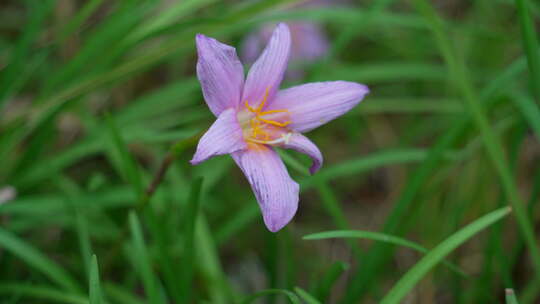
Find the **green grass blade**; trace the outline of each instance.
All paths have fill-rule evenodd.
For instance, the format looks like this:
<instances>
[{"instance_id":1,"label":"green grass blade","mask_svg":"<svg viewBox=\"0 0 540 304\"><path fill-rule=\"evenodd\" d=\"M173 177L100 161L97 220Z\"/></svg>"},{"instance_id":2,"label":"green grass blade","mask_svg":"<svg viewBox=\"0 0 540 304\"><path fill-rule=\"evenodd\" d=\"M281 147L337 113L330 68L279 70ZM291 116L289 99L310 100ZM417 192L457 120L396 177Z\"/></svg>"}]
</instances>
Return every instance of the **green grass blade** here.
<instances>
[{"instance_id":1,"label":"green grass blade","mask_svg":"<svg viewBox=\"0 0 540 304\"><path fill-rule=\"evenodd\" d=\"M317 281L315 286L312 289L312 293L316 295L317 299L318 299L324 303L326 303L329 296L332 288L336 282L341 276L349 267L349 265L341 261L336 261L324 272L320 280Z\"/></svg>"},{"instance_id":2,"label":"green grass blade","mask_svg":"<svg viewBox=\"0 0 540 304\"><path fill-rule=\"evenodd\" d=\"M301 20L334 24L341 26L348 26L352 23L365 18L368 14L373 14L373 18L366 23L366 27L376 28L385 27L391 28L396 27L410 27L416 29L424 29L425 25L420 18L411 14L387 11L379 11L374 14L365 10L351 7L341 7L337 5L336 6L316 7L311 8L307 7L300 10L287 10L277 11L270 14L266 14L255 18L256 22L273 22Z\"/></svg>"},{"instance_id":3,"label":"green grass blade","mask_svg":"<svg viewBox=\"0 0 540 304\"><path fill-rule=\"evenodd\" d=\"M444 259L447 255L466 241L481 231L510 213L511 209L508 206L494 211L476 220L458 231L446 239L433 249L409 270L394 286L379 303L384 304L393 304L401 303L403 297L407 295L410 291L424 276L429 271L438 263Z\"/></svg>"},{"instance_id":4,"label":"green grass blade","mask_svg":"<svg viewBox=\"0 0 540 304\"><path fill-rule=\"evenodd\" d=\"M26 24L24 29L11 53L11 58L9 58L7 67L3 67L2 73L0 75L0 111L1 113L4 107L7 99L13 93L15 85L20 77L26 73L22 73L28 63L28 58L31 54L32 45L38 37L43 28L43 24L46 20L45 19L52 10L55 1L30 1L26 2L28 9L28 21Z\"/></svg>"},{"instance_id":5,"label":"green grass blade","mask_svg":"<svg viewBox=\"0 0 540 304\"><path fill-rule=\"evenodd\" d=\"M145 37L162 30L176 21L181 19L199 8L210 4L217 0L185 0L187 1L176 2L172 2L151 18L148 18L147 22L141 23L138 28L129 34L126 38L126 43L132 43Z\"/></svg>"},{"instance_id":6,"label":"green grass blade","mask_svg":"<svg viewBox=\"0 0 540 304\"><path fill-rule=\"evenodd\" d=\"M515 94L513 99L515 103L519 109L538 139L540 140L540 111L537 105L527 96Z\"/></svg>"},{"instance_id":7,"label":"green grass blade","mask_svg":"<svg viewBox=\"0 0 540 304\"><path fill-rule=\"evenodd\" d=\"M215 236L216 243L219 245L226 243L229 239L233 237L240 231L245 228L258 217L260 216L260 209L256 201L251 201L246 204L232 217L220 227L219 231L216 231Z\"/></svg>"},{"instance_id":8,"label":"green grass blade","mask_svg":"<svg viewBox=\"0 0 540 304\"><path fill-rule=\"evenodd\" d=\"M522 236L525 240L529 249L536 273L540 276L540 249L539 245L536 241L534 234L533 226L526 212L524 203L519 194L516 183L509 168L501 141L492 130L490 123L479 101L473 86L468 76L468 72L463 59L458 57L455 52L452 44L445 31L443 22L434 10L430 3L425 0L416 0L415 3L419 11L425 16L447 64L451 75L457 87L461 92L467 108L477 126L480 130L487 153L498 175L507 200L514 210L514 215L518 223Z\"/></svg>"},{"instance_id":9,"label":"green grass blade","mask_svg":"<svg viewBox=\"0 0 540 304\"><path fill-rule=\"evenodd\" d=\"M443 154L461 135L465 130L468 125L468 121L464 118L455 123L453 128L440 138L430 150L420 166L408 180L404 190L392 211L387 217L383 229L385 233L393 234L397 234L401 232L399 228L408 209L417 197L423 185L437 167L442 162ZM390 257L392 252L386 243L376 243L363 259L365 267L358 267L345 296L341 303L355 303L373 283L373 278L377 276L380 272L380 268Z\"/></svg>"},{"instance_id":10,"label":"green grass blade","mask_svg":"<svg viewBox=\"0 0 540 304\"><path fill-rule=\"evenodd\" d=\"M321 304L315 297L303 289L299 287L295 287L294 289L301 299L303 300L308 304Z\"/></svg>"},{"instance_id":11,"label":"green grass blade","mask_svg":"<svg viewBox=\"0 0 540 304\"><path fill-rule=\"evenodd\" d=\"M118 81L128 75L132 75L159 63L172 55L184 54L193 49L193 43L186 44L185 41L191 40L196 33L201 31L210 32L216 32L218 29L223 30L224 25L231 24L230 28L234 27L236 23L240 22L244 16L250 16L253 14L262 13L283 2L291 2L291 0L280 0L253 4L240 9L232 9L223 19L221 23L205 27L199 27L195 29L190 28L171 39L159 44L151 50L146 51L141 55L133 56L128 60L115 67L84 79L64 89L42 101L44 106L37 110L28 122L27 128L19 135L22 139L41 127L43 123L54 117L59 109L67 103L80 96L111 82ZM238 29L243 28L236 25Z\"/></svg>"},{"instance_id":12,"label":"green grass blade","mask_svg":"<svg viewBox=\"0 0 540 304\"><path fill-rule=\"evenodd\" d=\"M89 280L89 304L103 304L103 300L100 283L99 272L98 264L96 255L93 255L92 258L90 273Z\"/></svg>"},{"instance_id":13,"label":"green grass blade","mask_svg":"<svg viewBox=\"0 0 540 304\"><path fill-rule=\"evenodd\" d=\"M0 285L0 294L11 295L19 295L25 298L34 298L42 301L50 301L50 303L84 304L89 304L88 299L85 297L79 295L68 293L62 290L58 290L47 286L34 285L26 283L14 283L2 282Z\"/></svg>"},{"instance_id":14,"label":"green grass blade","mask_svg":"<svg viewBox=\"0 0 540 304\"><path fill-rule=\"evenodd\" d=\"M86 218L82 211L80 210L78 206L75 206L75 216L77 235L81 252L84 262L84 264L88 274L91 267L91 244L88 227L88 223Z\"/></svg>"},{"instance_id":15,"label":"green grass blade","mask_svg":"<svg viewBox=\"0 0 540 304\"><path fill-rule=\"evenodd\" d=\"M54 181L67 197L65 200L72 209L75 221L75 226L79 245L82 258L84 263L84 267L86 276L89 276L91 267L92 254L91 243L90 239L87 219L80 202L82 196L81 194L81 190L74 181L64 176L61 176ZM39 207L45 207L41 203ZM56 212L62 212L61 210Z\"/></svg>"},{"instance_id":16,"label":"green grass blade","mask_svg":"<svg viewBox=\"0 0 540 304\"><path fill-rule=\"evenodd\" d=\"M435 114L458 114L463 112L463 105L456 100L445 98L430 99L426 98L410 97L391 98L375 97L370 97L370 103L363 103L362 106L352 109L349 115L356 114L381 114L385 113L408 114L424 113Z\"/></svg>"},{"instance_id":17,"label":"green grass blade","mask_svg":"<svg viewBox=\"0 0 540 304\"><path fill-rule=\"evenodd\" d=\"M397 149L393 150L382 151L377 153L368 155L364 157L346 161L343 161L338 164L322 169L315 175L301 181L302 191L316 186L318 181L323 181L332 180L338 177L343 177L364 172L385 166L404 163L424 161L426 158L427 154L425 150L417 149Z\"/></svg>"},{"instance_id":18,"label":"green grass blade","mask_svg":"<svg viewBox=\"0 0 540 304\"><path fill-rule=\"evenodd\" d=\"M200 195L203 179L201 178L197 178L192 182L191 190L185 210L182 222L183 224L183 249L180 285L178 287L182 296L183 303L190 303L192 298L192 292L193 288L192 284L193 280L193 266L195 262L195 248L194 244L195 232L195 225L199 209Z\"/></svg>"},{"instance_id":19,"label":"green grass blade","mask_svg":"<svg viewBox=\"0 0 540 304\"><path fill-rule=\"evenodd\" d=\"M89 0L84 5L78 12L64 27L61 32L59 36L59 41L61 43L83 25L83 24L90 16L100 5L104 0Z\"/></svg>"},{"instance_id":20,"label":"green grass blade","mask_svg":"<svg viewBox=\"0 0 540 304\"><path fill-rule=\"evenodd\" d=\"M288 167L292 168L300 174L304 176L310 176L309 169L309 167L305 165L291 155L288 151L279 149L278 152L280 156Z\"/></svg>"},{"instance_id":21,"label":"green grass blade","mask_svg":"<svg viewBox=\"0 0 540 304\"><path fill-rule=\"evenodd\" d=\"M172 228L167 224L171 221L169 214L157 214L156 208L152 207L163 203L162 198L157 194L154 198L153 204L144 209L146 222L149 231L149 235L152 239L154 243L153 250L155 260L159 269L155 271L160 273L164 286L167 290L172 302L177 303L182 303L184 297L179 287L181 274L184 269L177 266L176 256L170 249L171 243L176 243L178 233L178 229ZM142 206L140 202L137 206Z\"/></svg>"},{"instance_id":22,"label":"green grass blade","mask_svg":"<svg viewBox=\"0 0 540 304\"><path fill-rule=\"evenodd\" d=\"M286 297L289 302L289 303L296 304L301 304L301 302L297 295L290 291L282 289L268 289L256 293L248 297L239 303L244 304L248 304L252 303L259 298L264 297L270 295L276 295L274 294L282 295L286 296Z\"/></svg>"},{"instance_id":23,"label":"green grass blade","mask_svg":"<svg viewBox=\"0 0 540 304\"><path fill-rule=\"evenodd\" d=\"M505 290L505 296L506 304L519 304L518 300L517 299L513 289L509 288Z\"/></svg>"},{"instance_id":24,"label":"green grass blade","mask_svg":"<svg viewBox=\"0 0 540 304\"><path fill-rule=\"evenodd\" d=\"M316 76L324 73L325 69L333 60L336 57L345 49L347 45L363 27L371 21L375 17L386 10L387 7L392 4L395 0L383 0L379 1L374 1L363 18L357 18L351 23L344 27L332 45L325 58L319 62L312 73Z\"/></svg>"},{"instance_id":25,"label":"green grass blade","mask_svg":"<svg viewBox=\"0 0 540 304\"><path fill-rule=\"evenodd\" d=\"M134 254L134 260L143 284L145 292L149 299L149 303L156 304L162 304L167 303L160 292L158 279L152 269L152 265L144 239L142 229L137 215L132 211L129 215L129 223L133 241L134 249L133 256Z\"/></svg>"},{"instance_id":26,"label":"green grass blade","mask_svg":"<svg viewBox=\"0 0 540 304\"><path fill-rule=\"evenodd\" d=\"M540 291L540 277L536 276L524 287L520 294L520 296L519 301L524 304L528 304L533 303L537 297L537 296Z\"/></svg>"},{"instance_id":27,"label":"green grass blade","mask_svg":"<svg viewBox=\"0 0 540 304\"><path fill-rule=\"evenodd\" d=\"M538 40L534 22L529 11L530 4L528 0L515 0L523 38L523 42L527 58L530 73L531 85L534 95L538 103L540 103L540 57Z\"/></svg>"},{"instance_id":28,"label":"green grass blade","mask_svg":"<svg viewBox=\"0 0 540 304\"><path fill-rule=\"evenodd\" d=\"M348 222L347 218L342 209L336 197L336 195L329 185L322 182L318 184L317 188L324 207L333 220L336 227L343 230L349 229L350 226ZM354 244L352 248L355 248Z\"/></svg>"},{"instance_id":29,"label":"green grass blade","mask_svg":"<svg viewBox=\"0 0 540 304\"><path fill-rule=\"evenodd\" d=\"M328 231L310 234L303 237L304 240L317 240L339 238L360 238L367 239L384 242L413 249L417 251L423 252L427 251L425 248L415 243L402 238L387 234L383 233L369 231L353 230L335 230L333 231Z\"/></svg>"},{"instance_id":30,"label":"green grass blade","mask_svg":"<svg viewBox=\"0 0 540 304\"><path fill-rule=\"evenodd\" d=\"M66 86L81 79L80 74L84 74L88 75L95 74L95 70L101 70L108 65L107 59L116 55L117 50L121 47L123 37L133 29L134 25L138 23L142 17L143 6L136 6L124 2L113 9L109 17L102 22L97 27L92 33L88 34L81 48L75 55L59 69L54 71L45 79L41 96L42 98L49 95L61 86ZM106 53L101 51L107 49Z\"/></svg>"},{"instance_id":31,"label":"green grass blade","mask_svg":"<svg viewBox=\"0 0 540 304\"><path fill-rule=\"evenodd\" d=\"M111 146L110 149L110 157L113 164L121 176L132 185L136 194L140 199L143 195L143 187L142 180L138 165L131 155L126 144L123 139L111 116L107 116L106 119Z\"/></svg>"},{"instance_id":32,"label":"green grass blade","mask_svg":"<svg viewBox=\"0 0 540 304\"><path fill-rule=\"evenodd\" d=\"M50 278L54 282L68 291L75 292L81 291L80 289L75 281L70 276L67 272L45 256L36 249L9 232L0 228L0 247L5 249L21 259L34 268L38 270Z\"/></svg>"},{"instance_id":33,"label":"green grass blade","mask_svg":"<svg viewBox=\"0 0 540 304\"><path fill-rule=\"evenodd\" d=\"M395 245L406 247L422 253L427 253L428 249L418 244L403 238L383 233L378 232L355 230L337 230L333 231L328 231L306 235L302 239L309 240L315 240L339 238L357 238L366 239L383 242ZM463 277L467 277L464 271L452 263L445 261L442 262L450 269Z\"/></svg>"},{"instance_id":34,"label":"green grass blade","mask_svg":"<svg viewBox=\"0 0 540 304\"><path fill-rule=\"evenodd\" d=\"M442 81L446 80L446 69L443 65L437 64L415 63L391 63L385 62L383 63L375 63L367 65L350 65L336 66L332 69L326 72L319 78L312 79L315 81L321 81L331 79L340 79L373 84L393 82L397 79L404 82L411 81Z\"/></svg>"},{"instance_id":35,"label":"green grass blade","mask_svg":"<svg viewBox=\"0 0 540 304\"><path fill-rule=\"evenodd\" d=\"M339 203L335 193L332 189L328 184L323 182L319 182L317 188L320 199L324 208L333 221L335 226L339 229L346 230L350 228L350 226L347 218ZM347 240L348 244L351 248L352 253L356 256L360 256L360 249L357 243L353 241Z\"/></svg>"},{"instance_id":36,"label":"green grass blade","mask_svg":"<svg viewBox=\"0 0 540 304\"><path fill-rule=\"evenodd\" d=\"M195 231L195 249L198 254L196 256L196 260L199 270L207 283L207 287L209 291L212 303L221 304L230 303L231 295L226 277L219 259L219 255L216 249L215 244L216 244L213 238L205 216L204 215L201 210L197 219Z\"/></svg>"},{"instance_id":37,"label":"green grass blade","mask_svg":"<svg viewBox=\"0 0 540 304\"><path fill-rule=\"evenodd\" d=\"M105 282L103 288L108 299L114 300L114 303L129 304L145 304L146 302L138 298L136 294L134 294L132 290L125 289L117 285Z\"/></svg>"}]
</instances>

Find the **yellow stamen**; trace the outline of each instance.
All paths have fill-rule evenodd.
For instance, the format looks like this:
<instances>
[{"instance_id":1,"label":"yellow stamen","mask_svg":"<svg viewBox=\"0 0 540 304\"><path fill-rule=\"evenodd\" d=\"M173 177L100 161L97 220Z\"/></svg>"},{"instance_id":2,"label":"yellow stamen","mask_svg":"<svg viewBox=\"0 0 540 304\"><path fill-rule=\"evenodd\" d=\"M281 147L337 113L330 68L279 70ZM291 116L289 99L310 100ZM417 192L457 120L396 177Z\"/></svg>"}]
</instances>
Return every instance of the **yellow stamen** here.
<instances>
[{"instance_id":1,"label":"yellow stamen","mask_svg":"<svg viewBox=\"0 0 540 304\"><path fill-rule=\"evenodd\" d=\"M288 121L283 122L283 123L271 120L264 119L260 117L257 117L257 119L264 122L268 124L274 125L280 127L284 127L291 123L292 122Z\"/></svg>"},{"instance_id":2,"label":"yellow stamen","mask_svg":"<svg viewBox=\"0 0 540 304\"><path fill-rule=\"evenodd\" d=\"M258 113L260 114L258 115L262 116L274 113L278 113L287 112L288 114L288 110L284 109L282 110L271 110Z\"/></svg>"},{"instance_id":3,"label":"yellow stamen","mask_svg":"<svg viewBox=\"0 0 540 304\"><path fill-rule=\"evenodd\" d=\"M249 105L248 100L245 101L245 102L245 104L246 108L251 112L255 113L258 111L254 109Z\"/></svg>"},{"instance_id":4,"label":"yellow stamen","mask_svg":"<svg viewBox=\"0 0 540 304\"><path fill-rule=\"evenodd\" d=\"M289 111L285 109L262 111L268 99L269 91L270 88L268 87L265 92L263 99L258 106L254 108L250 106L248 100L245 101L245 106L249 111L256 115L250 121L250 125L252 129L252 135L248 140L258 143L272 144L282 142L280 139L276 140L271 140L270 134L264 130L263 130L266 126L270 125L278 127L285 127L291 123L291 121L280 122L278 121L263 118L262 116L268 115L276 113L289 113ZM262 135L263 140L260 139Z\"/></svg>"},{"instance_id":5,"label":"yellow stamen","mask_svg":"<svg viewBox=\"0 0 540 304\"><path fill-rule=\"evenodd\" d=\"M267 87L265 91L265 94L262 101L257 108L257 112L260 112L265 104L267 100L269 92L270 87Z\"/></svg>"}]
</instances>

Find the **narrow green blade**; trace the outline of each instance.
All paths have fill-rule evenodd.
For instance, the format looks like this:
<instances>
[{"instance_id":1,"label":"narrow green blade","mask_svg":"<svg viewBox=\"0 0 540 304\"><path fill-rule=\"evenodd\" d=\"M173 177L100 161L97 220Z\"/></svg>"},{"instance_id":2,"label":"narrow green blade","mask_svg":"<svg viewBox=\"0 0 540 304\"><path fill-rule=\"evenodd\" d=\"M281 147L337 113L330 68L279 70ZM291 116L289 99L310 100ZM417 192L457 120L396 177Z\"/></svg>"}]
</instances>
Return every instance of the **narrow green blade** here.
<instances>
[{"instance_id":1,"label":"narrow green blade","mask_svg":"<svg viewBox=\"0 0 540 304\"><path fill-rule=\"evenodd\" d=\"M137 215L132 211L129 215L129 221L134 247L134 259L137 264L137 266L143 285L145 292L149 299L149 303L156 304L162 304L166 303L158 287L158 280L152 269L152 266L148 252L143 236L142 229Z\"/></svg>"},{"instance_id":2,"label":"narrow green blade","mask_svg":"<svg viewBox=\"0 0 540 304\"><path fill-rule=\"evenodd\" d=\"M89 304L103 304L103 299L101 291L101 287L99 275L99 271L97 259L96 255L93 255L92 258L90 273L89 282Z\"/></svg>"},{"instance_id":3,"label":"narrow green blade","mask_svg":"<svg viewBox=\"0 0 540 304\"><path fill-rule=\"evenodd\" d=\"M106 120L108 128L110 141L110 150L109 148L111 161L121 176L132 185L138 197L142 197L143 193L143 188L142 181L138 165L137 164L131 155L126 144L119 131L112 116L107 116Z\"/></svg>"},{"instance_id":4,"label":"narrow green blade","mask_svg":"<svg viewBox=\"0 0 540 304\"><path fill-rule=\"evenodd\" d=\"M178 287L180 290L180 294L183 295L183 303L190 303L192 296L193 267L195 258L195 248L194 244L195 232L195 225L198 213L200 199L199 199L203 178L197 178L192 184L190 193L184 213L183 221L184 225L183 230L183 247L184 249L182 259L181 277L180 284Z\"/></svg>"},{"instance_id":5,"label":"narrow green blade","mask_svg":"<svg viewBox=\"0 0 540 304\"><path fill-rule=\"evenodd\" d=\"M78 292L79 288L74 280L70 277L71 276L55 263L49 259L35 248L28 244L9 232L0 228L0 247L5 249L21 259L37 270L44 274L57 284L66 290L74 292Z\"/></svg>"},{"instance_id":6,"label":"narrow green blade","mask_svg":"<svg viewBox=\"0 0 540 304\"><path fill-rule=\"evenodd\" d=\"M432 250L409 270L394 286L379 303L384 304L389 304L400 303L403 298L424 276L430 270L441 261L451 252L466 241L481 231L510 213L512 208L506 207L492 212L476 220L452 235L437 246Z\"/></svg>"},{"instance_id":7,"label":"narrow green blade","mask_svg":"<svg viewBox=\"0 0 540 304\"><path fill-rule=\"evenodd\" d=\"M416 251L423 253L427 253L428 251L425 247L400 237L378 232L355 230L336 230L334 231L328 231L317 233L312 234L304 236L304 240L316 240L334 238L356 238L369 239L374 240L405 247L410 248ZM468 276L457 266L452 263L445 261L442 262L451 270L464 277Z\"/></svg>"},{"instance_id":8,"label":"narrow green blade","mask_svg":"<svg viewBox=\"0 0 540 304\"><path fill-rule=\"evenodd\" d=\"M300 297L303 300L308 304L321 304L315 297L303 289L299 287L295 287L295 291Z\"/></svg>"},{"instance_id":9,"label":"narrow green blade","mask_svg":"<svg viewBox=\"0 0 540 304\"><path fill-rule=\"evenodd\" d=\"M41 300L37 302L46 301L49 303L56 303L79 304L87 304L89 303L87 298L73 293L66 293L65 291L56 289L49 286L33 285L32 284L16 282L17 283L9 282L2 282L0 285L0 295L7 295L6 298L11 295L17 295L26 298L31 298ZM4 296L0 297L4 300ZM21 301L20 303L25 303Z\"/></svg>"},{"instance_id":10,"label":"narrow green blade","mask_svg":"<svg viewBox=\"0 0 540 304\"><path fill-rule=\"evenodd\" d=\"M530 72L531 84L533 94L537 100L537 103L540 103L540 61L539 46L534 21L533 21L529 10L530 4L528 0L515 0L523 38L523 42Z\"/></svg>"},{"instance_id":11,"label":"narrow green blade","mask_svg":"<svg viewBox=\"0 0 540 304\"><path fill-rule=\"evenodd\" d=\"M286 296L286 297L289 302L289 303L296 304L301 304L300 300L297 295L290 291L283 289L268 289L256 293L248 297L241 302L241 304L245 304L254 303L255 300L266 296L275 294L282 295Z\"/></svg>"}]
</instances>

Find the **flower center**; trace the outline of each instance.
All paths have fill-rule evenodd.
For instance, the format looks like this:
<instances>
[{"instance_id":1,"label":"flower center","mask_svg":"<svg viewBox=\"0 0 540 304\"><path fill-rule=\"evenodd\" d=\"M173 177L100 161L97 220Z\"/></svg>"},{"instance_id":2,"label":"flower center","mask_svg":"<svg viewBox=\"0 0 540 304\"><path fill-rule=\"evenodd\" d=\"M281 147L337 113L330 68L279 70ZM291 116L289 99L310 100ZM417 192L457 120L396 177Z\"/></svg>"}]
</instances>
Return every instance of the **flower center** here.
<instances>
[{"instance_id":1,"label":"flower center","mask_svg":"<svg viewBox=\"0 0 540 304\"><path fill-rule=\"evenodd\" d=\"M263 108L267 101L269 92L269 88L267 88L262 101L256 108L250 106L246 99L245 104L246 110L238 112L238 119L244 132L244 139L249 142L270 145L277 145L288 142L292 133L285 127L291 123L289 119L290 115L289 111L285 109L263 111Z\"/></svg>"}]
</instances>

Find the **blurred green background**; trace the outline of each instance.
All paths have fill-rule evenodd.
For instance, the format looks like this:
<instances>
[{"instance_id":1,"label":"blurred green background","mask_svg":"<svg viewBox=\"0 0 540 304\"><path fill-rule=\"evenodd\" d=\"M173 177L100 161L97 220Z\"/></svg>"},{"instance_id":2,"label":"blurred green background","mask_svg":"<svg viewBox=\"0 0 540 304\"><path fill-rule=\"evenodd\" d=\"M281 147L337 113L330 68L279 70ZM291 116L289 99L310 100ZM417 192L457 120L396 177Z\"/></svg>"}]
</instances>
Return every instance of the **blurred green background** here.
<instances>
[{"instance_id":1,"label":"blurred green background","mask_svg":"<svg viewBox=\"0 0 540 304\"><path fill-rule=\"evenodd\" d=\"M385 0L328 2L323 6L297 7L298 1L134 0L3 0L0 4L0 303L450 303L517 303L504 289L513 287L521 303L540 303L539 199L540 189L540 60L535 29L540 19L540 5L524 0ZM326 160L321 172L308 176L309 159L295 152L281 151L291 174L301 185L300 209L291 223L275 235L266 230L249 184L229 156L217 157L193 168L188 162L194 151L194 136L207 129L214 119L203 100L195 72L194 34L201 33L240 48L246 36L262 25L279 21L306 21L319 23L329 42L329 51L320 59L303 64L303 77L285 81L283 87L311 81L346 80L368 84L372 93L350 113L308 134L320 148ZM147 190L165 159L173 162L154 192L148 196ZM346 230L307 237L315 232Z\"/></svg>"}]
</instances>

